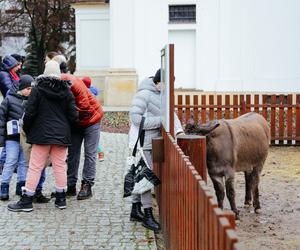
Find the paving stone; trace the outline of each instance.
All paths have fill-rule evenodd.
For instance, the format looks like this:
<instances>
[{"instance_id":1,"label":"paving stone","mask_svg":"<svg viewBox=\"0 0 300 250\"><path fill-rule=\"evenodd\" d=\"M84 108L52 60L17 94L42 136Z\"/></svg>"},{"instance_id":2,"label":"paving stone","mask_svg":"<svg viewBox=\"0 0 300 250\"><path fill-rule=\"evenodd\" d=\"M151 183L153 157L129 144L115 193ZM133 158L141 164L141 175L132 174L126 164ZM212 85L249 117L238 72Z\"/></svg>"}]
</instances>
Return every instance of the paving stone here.
<instances>
[{"instance_id":1,"label":"paving stone","mask_svg":"<svg viewBox=\"0 0 300 250\"><path fill-rule=\"evenodd\" d=\"M10 196L10 202L0 202L0 241L1 249L16 249L24 250L45 249L49 250L56 249L73 249L80 250L105 249L109 250L114 249L121 250L119 249L137 250L142 249L153 250L157 249L154 238L154 233L142 227L140 223L134 223L129 221L130 208L131 205L130 198L123 199L123 180L126 169L124 163L129 151L127 147L127 135L121 134L117 134L101 133L101 144L104 149L106 159L102 162L97 162L97 170L96 182L92 189L94 195L91 199L83 201L78 201L75 196L67 199L67 209L61 210L55 208L53 198L49 204L34 204L34 211L30 213L12 213L7 210L7 205L11 202L20 199L13 192L15 188L16 175L14 175L11 185ZM48 195L54 190L54 181L52 168L50 166L47 170L47 177L44 189L44 193ZM79 173L82 173L82 158ZM80 188L79 181L76 189Z\"/></svg>"}]
</instances>

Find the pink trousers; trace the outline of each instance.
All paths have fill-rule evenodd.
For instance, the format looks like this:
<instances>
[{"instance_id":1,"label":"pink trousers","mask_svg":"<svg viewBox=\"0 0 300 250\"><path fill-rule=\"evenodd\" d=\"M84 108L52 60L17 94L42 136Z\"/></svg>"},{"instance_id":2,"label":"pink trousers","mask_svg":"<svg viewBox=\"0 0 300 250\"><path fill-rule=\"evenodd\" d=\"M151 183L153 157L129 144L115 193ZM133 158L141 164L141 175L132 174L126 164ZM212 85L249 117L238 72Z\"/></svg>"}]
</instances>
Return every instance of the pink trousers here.
<instances>
[{"instance_id":1,"label":"pink trousers","mask_svg":"<svg viewBox=\"0 0 300 250\"><path fill-rule=\"evenodd\" d=\"M33 144L30 156L29 167L26 178L26 182L25 187L26 191L33 193L35 192L37 186L40 179L41 173L44 168L49 155L51 160L55 179L55 187L62 190L67 188L67 166L66 162L67 152L67 147L55 145L41 145Z\"/></svg>"}]
</instances>

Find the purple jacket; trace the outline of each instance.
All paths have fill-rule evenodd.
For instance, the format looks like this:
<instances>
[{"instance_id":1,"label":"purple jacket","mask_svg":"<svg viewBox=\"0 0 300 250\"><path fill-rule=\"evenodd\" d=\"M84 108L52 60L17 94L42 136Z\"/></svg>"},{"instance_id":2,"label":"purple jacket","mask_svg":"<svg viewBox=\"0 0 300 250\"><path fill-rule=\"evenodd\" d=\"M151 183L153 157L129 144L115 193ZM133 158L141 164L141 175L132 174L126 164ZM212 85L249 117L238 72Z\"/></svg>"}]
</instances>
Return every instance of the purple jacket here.
<instances>
[{"instance_id":1,"label":"purple jacket","mask_svg":"<svg viewBox=\"0 0 300 250\"><path fill-rule=\"evenodd\" d=\"M14 80L9 72L11 69L15 67L18 63L16 59L11 56L5 56L0 66L0 90L3 97L3 98L5 97L7 92L11 86Z\"/></svg>"}]
</instances>

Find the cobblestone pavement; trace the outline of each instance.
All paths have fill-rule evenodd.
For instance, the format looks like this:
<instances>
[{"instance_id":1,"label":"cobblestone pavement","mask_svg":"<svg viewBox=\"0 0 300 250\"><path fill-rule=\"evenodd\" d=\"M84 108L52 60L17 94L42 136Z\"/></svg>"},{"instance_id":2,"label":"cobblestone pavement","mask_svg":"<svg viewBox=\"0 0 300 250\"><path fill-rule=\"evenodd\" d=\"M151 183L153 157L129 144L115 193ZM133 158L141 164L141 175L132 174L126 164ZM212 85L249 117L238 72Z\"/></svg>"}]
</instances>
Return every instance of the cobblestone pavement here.
<instances>
[{"instance_id":1,"label":"cobblestone pavement","mask_svg":"<svg viewBox=\"0 0 300 250\"><path fill-rule=\"evenodd\" d=\"M101 143L105 152L105 161L97 164L97 177L96 182L93 188L93 197L85 201L77 201L76 198L68 198L67 203L67 209L63 210L56 209L54 206L54 200L47 204L34 204L34 211L30 213L15 213L7 211L7 203L18 200L14 194L15 188L15 175L11 184L10 197L10 201L6 202L0 201L0 249L20 249L24 250L43 249L144 249L150 250L157 249L153 232L142 227L140 223L134 223L129 221L130 206L130 198L123 199L123 178L125 170L124 163L128 154L127 141L127 135L121 134L111 134L101 132ZM52 168L47 168L47 179L45 185L45 192L48 196L54 187ZM77 183L78 190L81 183Z\"/></svg>"}]
</instances>

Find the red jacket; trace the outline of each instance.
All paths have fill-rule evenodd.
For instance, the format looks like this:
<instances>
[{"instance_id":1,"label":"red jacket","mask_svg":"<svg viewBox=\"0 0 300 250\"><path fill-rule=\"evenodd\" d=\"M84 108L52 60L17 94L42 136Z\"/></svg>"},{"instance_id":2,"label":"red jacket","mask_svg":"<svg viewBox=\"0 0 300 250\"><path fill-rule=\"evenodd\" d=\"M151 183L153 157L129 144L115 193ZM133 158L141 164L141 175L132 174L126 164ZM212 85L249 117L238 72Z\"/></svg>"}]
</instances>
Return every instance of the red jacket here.
<instances>
[{"instance_id":1,"label":"red jacket","mask_svg":"<svg viewBox=\"0 0 300 250\"><path fill-rule=\"evenodd\" d=\"M97 100L85 85L80 78L70 74L62 74L61 77L63 80L67 80L71 81L71 90L75 98L76 106L79 113L79 123L81 127L88 127L95 124L101 120L104 114L103 108Z\"/></svg>"}]
</instances>

